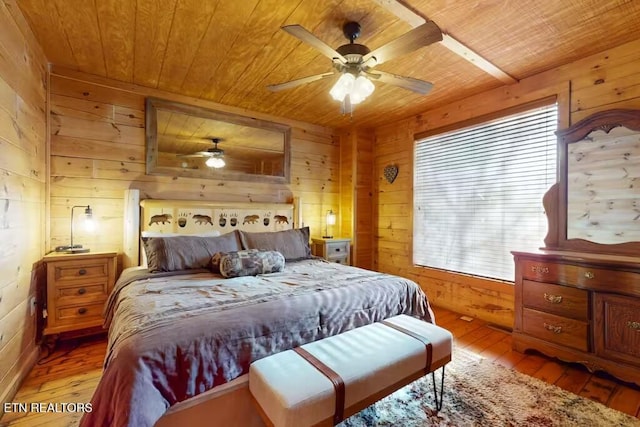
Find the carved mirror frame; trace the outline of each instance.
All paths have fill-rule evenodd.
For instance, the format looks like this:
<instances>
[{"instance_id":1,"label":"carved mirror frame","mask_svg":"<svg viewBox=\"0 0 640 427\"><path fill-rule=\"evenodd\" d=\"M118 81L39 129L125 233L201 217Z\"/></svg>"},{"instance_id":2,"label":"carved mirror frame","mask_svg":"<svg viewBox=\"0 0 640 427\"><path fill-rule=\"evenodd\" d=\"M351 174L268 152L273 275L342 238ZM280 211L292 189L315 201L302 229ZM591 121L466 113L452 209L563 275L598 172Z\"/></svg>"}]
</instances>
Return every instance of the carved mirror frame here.
<instances>
[{"instance_id":1,"label":"carved mirror frame","mask_svg":"<svg viewBox=\"0 0 640 427\"><path fill-rule=\"evenodd\" d=\"M558 139L558 182L552 186L543 198L543 204L547 215L549 227L547 236L544 240L547 249L552 249L639 256L640 252L640 242L634 241L622 243L604 244L578 238L567 238L568 232L568 178L569 148L570 144L588 139L591 132L600 131L608 134L617 127L624 127L632 131L638 132L640 138L640 110L614 109L593 114L570 127L556 132Z\"/></svg>"}]
</instances>

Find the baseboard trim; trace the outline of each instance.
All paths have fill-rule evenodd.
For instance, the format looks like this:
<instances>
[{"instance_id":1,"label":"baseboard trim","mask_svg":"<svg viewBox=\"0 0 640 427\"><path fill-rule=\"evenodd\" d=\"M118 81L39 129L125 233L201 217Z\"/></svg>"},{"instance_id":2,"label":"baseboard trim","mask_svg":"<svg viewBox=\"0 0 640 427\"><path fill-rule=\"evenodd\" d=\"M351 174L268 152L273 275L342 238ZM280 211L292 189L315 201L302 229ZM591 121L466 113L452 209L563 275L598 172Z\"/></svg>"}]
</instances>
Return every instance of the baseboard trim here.
<instances>
[{"instance_id":1,"label":"baseboard trim","mask_svg":"<svg viewBox=\"0 0 640 427\"><path fill-rule=\"evenodd\" d=\"M0 401L4 407L5 402L11 402L23 381L36 363L41 349L36 345L25 358L21 357L18 363L18 369L6 390L0 395Z\"/></svg>"}]
</instances>

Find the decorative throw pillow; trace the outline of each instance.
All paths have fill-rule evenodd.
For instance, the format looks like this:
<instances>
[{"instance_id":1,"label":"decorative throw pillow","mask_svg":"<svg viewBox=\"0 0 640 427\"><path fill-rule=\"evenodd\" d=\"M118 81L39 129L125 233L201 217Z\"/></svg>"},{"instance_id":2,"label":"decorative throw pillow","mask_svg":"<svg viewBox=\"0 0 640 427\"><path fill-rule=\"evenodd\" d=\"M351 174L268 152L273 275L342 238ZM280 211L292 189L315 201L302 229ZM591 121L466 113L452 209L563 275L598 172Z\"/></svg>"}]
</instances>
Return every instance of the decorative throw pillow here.
<instances>
[{"instance_id":1,"label":"decorative throw pillow","mask_svg":"<svg viewBox=\"0 0 640 427\"><path fill-rule=\"evenodd\" d=\"M211 259L210 269L213 273L217 273L219 274L221 273L220 269L220 265L222 257L228 254L227 252L216 252ZM251 250L246 250L241 252L252 253L256 253L260 251L256 249L249 249Z\"/></svg>"},{"instance_id":2,"label":"decorative throw pillow","mask_svg":"<svg viewBox=\"0 0 640 427\"><path fill-rule=\"evenodd\" d=\"M144 245L148 266L150 272L183 270L192 269L204 269L209 267L212 256L218 252L227 252L241 250L239 237L236 231L216 237L181 236L165 237L148 237L142 239Z\"/></svg>"},{"instance_id":3,"label":"decorative throw pillow","mask_svg":"<svg viewBox=\"0 0 640 427\"><path fill-rule=\"evenodd\" d=\"M250 232L240 231L240 237L243 249L257 249L265 251L276 251L281 253L284 257L286 261L292 261L311 258L311 251L309 243L309 237L310 233L309 227L273 232Z\"/></svg>"},{"instance_id":4,"label":"decorative throw pillow","mask_svg":"<svg viewBox=\"0 0 640 427\"><path fill-rule=\"evenodd\" d=\"M221 254L219 260L219 267L221 275L227 278L272 273L284 270L285 260L282 254L276 251L265 251L247 250L245 251L238 251Z\"/></svg>"}]
</instances>

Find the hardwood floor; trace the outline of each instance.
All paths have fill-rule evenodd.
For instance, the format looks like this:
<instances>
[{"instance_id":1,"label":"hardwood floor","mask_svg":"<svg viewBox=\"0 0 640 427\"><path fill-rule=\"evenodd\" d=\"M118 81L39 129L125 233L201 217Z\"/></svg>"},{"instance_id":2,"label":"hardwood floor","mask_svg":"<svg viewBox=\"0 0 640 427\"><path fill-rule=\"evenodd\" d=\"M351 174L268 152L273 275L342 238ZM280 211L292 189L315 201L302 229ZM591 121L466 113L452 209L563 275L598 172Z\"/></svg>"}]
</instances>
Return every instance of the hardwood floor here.
<instances>
[{"instance_id":1,"label":"hardwood floor","mask_svg":"<svg viewBox=\"0 0 640 427\"><path fill-rule=\"evenodd\" d=\"M450 311L435 307L437 323L454 334L456 345L473 351L488 359L553 384L579 395L602 403L610 407L640 418L640 387L624 383L604 374L592 374L580 365L568 364L536 354L522 354L512 351L510 334L478 320L468 322L460 319L460 315ZM59 343L55 352L35 366L19 390L12 402L32 404L32 402L85 403L89 401L101 375L103 358L106 350L106 339L102 337ZM68 413L6 412L0 422L4 426L76 426L82 413Z\"/></svg>"}]
</instances>

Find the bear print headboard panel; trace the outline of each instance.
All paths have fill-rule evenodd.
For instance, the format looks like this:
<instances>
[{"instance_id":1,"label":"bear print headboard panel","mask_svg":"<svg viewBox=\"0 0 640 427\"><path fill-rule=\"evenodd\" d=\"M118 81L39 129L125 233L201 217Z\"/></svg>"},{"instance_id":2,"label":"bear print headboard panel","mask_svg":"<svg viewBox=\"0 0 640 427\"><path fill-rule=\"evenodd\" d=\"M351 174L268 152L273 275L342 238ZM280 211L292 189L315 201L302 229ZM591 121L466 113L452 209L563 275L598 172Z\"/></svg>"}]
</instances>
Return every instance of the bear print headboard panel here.
<instances>
[{"instance_id":1,"label":"bear print headboard panel","mask_svg":"<svg viewBox=\"0 0 640 427\"><path fill-rule=\"evenodd\" d=\"M236 230L256 232L275 231L290 229L294 227L294 208L293 204L259 203L221 203L197 201L169 200L146 199L141 201L141 231L154 233L195 234L223 234Z\"/></svg>"}]
</instances>

